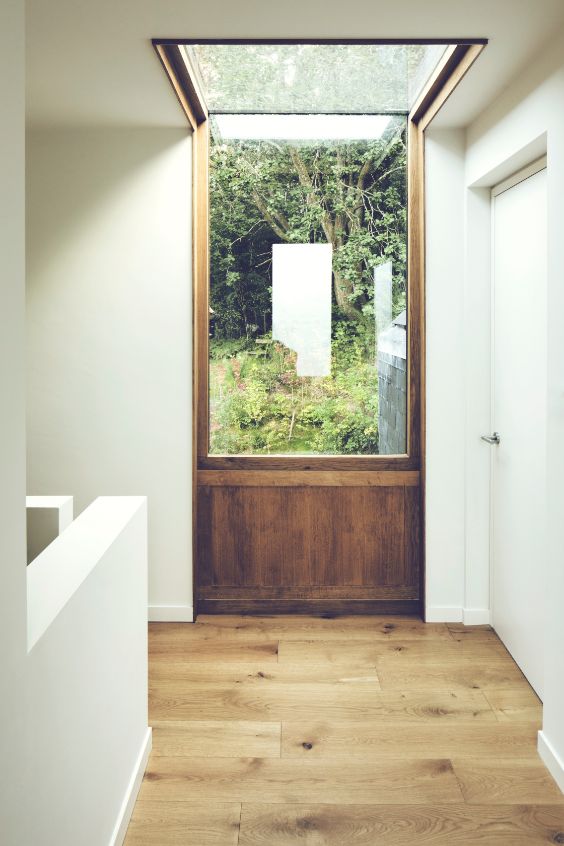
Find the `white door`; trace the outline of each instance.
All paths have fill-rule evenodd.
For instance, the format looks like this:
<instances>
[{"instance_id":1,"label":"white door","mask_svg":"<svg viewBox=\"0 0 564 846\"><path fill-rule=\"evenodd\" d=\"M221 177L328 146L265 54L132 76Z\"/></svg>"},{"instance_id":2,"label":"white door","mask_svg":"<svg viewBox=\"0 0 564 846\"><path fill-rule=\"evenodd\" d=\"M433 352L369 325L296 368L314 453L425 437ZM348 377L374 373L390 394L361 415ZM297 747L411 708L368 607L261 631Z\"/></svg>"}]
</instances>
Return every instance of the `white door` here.
<instances>
[{"instance_id":1,"label":"white door","mask_svg":"<svg viewBox=\"0 0 564 846\"><path fill-rule=\"evenodd\" d=\"M519 176L493 190L493 428L499 435L499 445L492 445L492 592L493 626L538 695L542 698L545 573L545 527L547 324L546 301L547 275L547 224L546 161L530 167Z\"/></svg>"}]
</instances>

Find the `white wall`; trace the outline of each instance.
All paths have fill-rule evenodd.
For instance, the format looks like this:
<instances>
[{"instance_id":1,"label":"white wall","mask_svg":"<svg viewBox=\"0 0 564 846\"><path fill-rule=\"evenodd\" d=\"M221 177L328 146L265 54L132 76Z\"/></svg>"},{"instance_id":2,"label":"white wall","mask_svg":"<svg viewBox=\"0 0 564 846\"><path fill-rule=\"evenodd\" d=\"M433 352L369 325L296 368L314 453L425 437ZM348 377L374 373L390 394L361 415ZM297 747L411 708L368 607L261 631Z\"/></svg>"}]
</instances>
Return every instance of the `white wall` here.
<instances>
[{"instance_id":1,"label":"white wall","mask_svg":"<svg viewBox=\"0 0 564 846\"><path fill-rule=\"evenodd\" d=\"M26 788L29 806L28 844L39 846L112 846L121 842L149 753L147 674L147 511L144 497L98 497L28 568L28 689L27 730L32 758Z\"/></svg>"},{"instance_id":2,"label":"white wall","mask_svg":"<svg viewBox=\"0 0 564 846\"><path fill-rule=\"evenodd\" d=\"M101 128L30 130L27 143L28 383L28 494L74 494L76 515L98 495L146 494L149 504L149 601L154 619L191 619L191 252L190 235L191 139L185 129Z\"/></svg>"},{"instance_id":3,"label":"white wall","mask_svg":"<svg viewBox=\"0 0 564 846\"><path fill-rule=\"evenodd\" d=\"M491 301L490 262L490 187L548 151L548 401L547 410L548 444L547 485L548 515L548 541L545 670L546 684L543 727L539 742L540 752L564 790L564 618L561 607L564 585L562 554L564 547L564 437L564 238L564 33L560 35L467 130L465 152L457 131L429 131L426 155L428 192L427 213L427 380L427 449L428 471L427 508L427 598L429 619L463 619L469 624L489 621L489 451L478 438L490 428L490 323ZM446 367L447 378L441 390L440 382ZM535 562L531 562L531 578L535 578ZM460 385L464 395L461 409ZM465 455L463 472L460 455Z\"/></svg>"},{"instance_id":4,"label":"white wall","mask_svg":"<svg viewBox=\"0 0 564 846\"><path fill-rule=\"evenodd\" d=\"M2 46L0 53L0 220L0 404L0 676L2 680L0 702L0 840L5 846L30 846L25 830L26 814L23 786L25 775L24 737L26 632L25 483L24 352L24 9L21 0L5 0L0 5L0 30Z\"/></svg>"},{"instance_id":5,"label":"white wall","mask_svg":"<svg viewBox=\"0 0 564 846\"><path fill-rule=\"evenodd\" d=\"M561 482L564 477L564 316L564 241L562 234L564 227L564 59L564 33L561 33L532 66L469 128L466 181L469 186L492 184L505 174L502 169L514 171L524 156L532 160L546 142L548 161L548 402L547 414L548 458L547 471L548 539L545 671L546 685L543 722L540 749L564 790L564 617L561 606L564 593L564 567L561 559L564 546L564 487ZM535 573L535 562L531 562L531 579Z\"/></svg>"},{"instance_id":6,"label":"white wall","mask_svg":"<svg viewBox=\"0 0 564 846\"><path fill-rule=\"evenodd\" d=\"M426 132L425 170L426 174L426 439L426 612L428 621L463 621L469 625L489 622L489 566L490 452L479 436L489 431L491 386L490 373L490 192L483 188L466 190L466 138L463 129L431 129Z\"/></svg>"}]
</instances>

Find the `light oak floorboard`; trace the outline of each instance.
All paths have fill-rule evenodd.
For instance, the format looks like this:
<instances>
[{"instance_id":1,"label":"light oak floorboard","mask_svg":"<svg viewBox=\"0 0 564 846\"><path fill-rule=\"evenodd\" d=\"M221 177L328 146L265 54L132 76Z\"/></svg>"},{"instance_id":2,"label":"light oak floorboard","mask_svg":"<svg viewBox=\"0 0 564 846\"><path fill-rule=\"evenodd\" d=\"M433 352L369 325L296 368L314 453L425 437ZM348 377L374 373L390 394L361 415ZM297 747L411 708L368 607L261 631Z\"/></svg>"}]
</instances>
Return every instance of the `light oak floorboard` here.
<instances>
[{"instance_id":1,"label":"light oak floorboard","mask_svg":"<svg viewBox=\"0 0 564 846\"><path fill-rule=\"evenodd\" d=\"M124 846L238 846L241 807L239 803L206 803L137 801L129 827Z\"/></svg>"},{"instance_id":2,"label":"light oak floorboard","mask_svg":"<svg viewBox=\"0 0 564 846\"><path fill-rule=\"evenodd\" d=\"M542 724L542 704L530 686L526 684L517 690L512 689L508 690L489 689L483 693L493 709L497 719L501 722L511 721L516 722L531 722L540 728Z\"/></svg>"},{"instance_id":3,"label":"light oak floorboard","mask_svg":"<svg viewBox=\"0 0 564 846\"><path fill-rule=\"evenodd\" d=\"M482 804L533 804L564 803L564 797L539 758L535 761L526 760L496 761L485 761L475 758L453 759L453 765L466 802Z\"/></svg>"},{"instance_id":4,"label":"light oak floorboard","mask_svg":"<svg viewBox=\"0 0 564 846\"><path fill-rule=\"evenodd\" d=\"M376 640L391 641L412 639L437 641L452 640L452 636L446 624L426 624L412 617L397 617L367 616L363 617L341 616L334 619L296 615L280 615L269 617L234 615L199 615L197 625L151 623L151 636L155 642L166 642L173 650L178 641L216 639L283 640L340 640L351 637L357 640Z\"/></svg>"},{"instance_id":5,"label":"light oak floorboard","mask_svg":"<svg viewBox=\"0 0 564 846\"><path fill-rule=\"evenodd\" d=\"M301 805L256 805L244 803L242 810L239 846L293 846L297 843L307 846L537 846L564 842L564 809L560 806L516 806L416 805L383 806Z\"/></svg>"},{"instance_id":6,"label":"light oak floorboard","mask_svg":"<svg viewBox=\"0 0 564 846\"><path fill-rule=\"evenodd\" d=\"M536 752L537 731L541 724L542 705L491 627L465 627L459 624L438 624L428 627L411 618L208 617L195 624L151 624L150 629L150 720L154 727L153 752L126 840L126 846L319 846L526 846L564 843L564 801Z\"/></svg>"},{"instance_id":7,"label":"light oak floorboard","mask_svg":"<svg viewBox=\"0 0 564 846\"><path fill-rule=\"evenodd\" d=\"M303 802L352 804L373 803L445 803L462 801L461 791L449 761L440 759L387 761L385 768L374 767L372 763L337 761L302 761L297 767L295 761L284 759L264 759L256 758L236 759L165 758L153 757L150 761L140 792L140 799L197 801L291 803Z\"/></svg>"},{"instance_id":8,"label":"light oak floorboard","mask_svg":"<svg viewBox=\"0 0 564 846\"><path fill-rule=\"evenodd\" d=\"M222 663L187 662L177 661L169 662L153 661L151 668L151 681L156 682L173 682L182 684L231 685L246 685L260 688L279 683L330 684L337 684L349 686L368 685L379 689L379 681L375 666L355 667L348 667L338 664L325 663L320 665L281 664L272 662Z\"/></svg>"},{"instance_id":9,"label":"light oak floorboard","mask_svg":"<svg viewBox=\"0 0 564 846\"><path fill-rule=\"evenodd\" d=\"M197 720L199 721L156 721L152 723L153 734L152 755L162 757L190 756L195 757L270 757L279 758L281 750L281 727L280 722L212 721Z\"/></svg>"},{"instance_id":10,"label":"light oak floorboard","mask_svg":"<svg viewBox=\"0 0 564 846\"><path fill-rule=\"evenodd\" d=\"M399 662L394 658L382 658L377 661L377 673L383 690L403 690L412 689L427 690L452 690L468 689L485 690L498 688L519 692L530 687L518 667L511 659L475 664L465 661L462 666L451 662L447 664L435 664L427 663L422 666L412 662L407 665Z\"/></svg>"},{"instance_id":11,"label":"light oak floorboard","mask_svg":"<svg viewBox=\"0 0 564 846\"><path fill-rule=\"evenodd\" d=\"M249 641L207 640L197 643L184 639L175 641L173 649L164 641L155 641L151 638L149 652L150 659L154 662L162 661L167 664L179 660L186 663L215 662L243 662L263 661L278 662L278 642L274 640Z\"/></svg>"},{"instance_id":12,"label":"light oak floorboard","mask_svg":"<svg viewBox=\"0 0 564 846\"><path fill-rule=\"evenodd\" d=\"M377 762L390 758L430 758L475 757L500 759L531 758L534 762L538 762L536 727L496 723L462 724L455 722L437 724L430 722L415 724L401 723L396 725L360 722L341 722L312 720L300 722L282 722L282 757L297 757L305 760L321 758L355 758Z\"/></svg>"},{"instance_id":13,"label":"light oak floorboard","mask_svg":"<svg viewBox=\"0 0 564 846\"><path fill-rule=\"evenodd\" d=\"M453 641L431 641L403 640L397 643L381 642L368 643L364 641L350 639L343 641L280 641L278 657L280 663L302 664L304 667L310 664L317 665L327 662L346 664L350 666L373 666L381 658L394 659L400 665L413 662L417 664L456 663L496 661L511 661L509 655L498 639L486 642L469 640Z\"/></svg>"},{"instance_id":14,"label":"light oak floorboard","mask_svg":"<svg viewBox=\"0 0 564 846\"><path fill-rule=\"evenodd\" d=\"M151 682L150 687L150 715L152 720L196 720L203 715L212 720L256 720L260 721L309 720L312 714L327 720L352 720L390 722L450 721L465 722L496 721L496 717L481 691L433 692L381 692L366 685L350 686L282 683L265 686L201 685L186 683Z\"/></svg>"},{"instance_id":15,"label":"light oak floorboard","mask_svg":"<svg viewBox=\"0 0 564 846\"><path fill-rule=\"evenodd\" d=\"M471 639L474 641L489 641L496 640L497 636L492 627L488 625L478 626L464 626L463 624L447 623L446 625L452 639L456 641Z\"/></svg>"}]
</instances>

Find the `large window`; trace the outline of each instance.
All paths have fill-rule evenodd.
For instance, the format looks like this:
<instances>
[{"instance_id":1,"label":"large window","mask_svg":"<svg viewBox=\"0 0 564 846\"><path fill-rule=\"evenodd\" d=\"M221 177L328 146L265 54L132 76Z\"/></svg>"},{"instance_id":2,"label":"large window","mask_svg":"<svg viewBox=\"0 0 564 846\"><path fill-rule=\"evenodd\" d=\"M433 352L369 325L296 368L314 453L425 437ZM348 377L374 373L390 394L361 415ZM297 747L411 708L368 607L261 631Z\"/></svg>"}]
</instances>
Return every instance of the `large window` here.
<instances>
[{"instance_id":1,"label":"large window","mask_svg":"<svg viewBox=\"0 0 564 846\"><path fill-rule=\"evenodd\" d=\"M408 252L408 198L418 197L412 208L420 227L420 187L408 186L408 162L420 168L420 142L409 150L414 114L424 114L436 91L469 50L440 44L314 43L206 43L182 44L180 62L171 48L163 54L197 114L188 117L198 129L198 149L207 155L209 168L200 171L199 198L206 182L210 192L200 210L198 233L206 233L208 252L200 254L198 268L199 314L198 399L198 456L209 467L231 467L235 457L244 468L249 457L345 457L358 462L370 456L410 456L420 418L419 380L421 292L417 252ZM208 338L201 337L206 319L210 319ZM418 280L415 295L410 290L412 276Z\"/></svg>"},{"instance_id":2,"label":"large window","mask_svg":"<svg viewBox=\"0 0 564 846\"><path fill-rule=\"evenodd\" d=\"M194 439L196 602L201 613L412 613L420 608L424 581L421 496L424 483L424 205L424 131L483 49L483 40L446 45L360 42L156 42L155 46L193 131Z\"/></svg>"},{"instance_id":3,"label":"large window","mask_svg":"<svg viewBox=\"0 0 564 846\"><path fill-rule=\"evenodd\" d=\"M402 453L406 452L406 120L405 116L309 115L217 116L212 122L210 165L210 292L211 322L209 388L210 454L357 454Z\"/></svg>"}]
</instances>

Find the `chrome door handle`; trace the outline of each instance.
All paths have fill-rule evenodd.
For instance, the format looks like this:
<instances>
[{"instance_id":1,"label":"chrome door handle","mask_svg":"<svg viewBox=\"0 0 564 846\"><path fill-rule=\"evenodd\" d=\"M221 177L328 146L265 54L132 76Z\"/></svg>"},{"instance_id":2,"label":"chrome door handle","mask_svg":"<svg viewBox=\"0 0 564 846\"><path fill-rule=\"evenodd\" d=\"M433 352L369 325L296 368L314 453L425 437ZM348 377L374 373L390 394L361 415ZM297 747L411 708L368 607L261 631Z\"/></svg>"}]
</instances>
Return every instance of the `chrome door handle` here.
<instances>
[{"instance_id":1,"label":"chrome door handle","mask_svg":"<svg viewBox=\"0 0 564 846\"><path fill-rule=\"evenodd\" d=\"M492 445L500 445L500 436L498 432L494 432L492 436L487 436L483 434L480 439Z\"/></svg>"}]
</instances>

